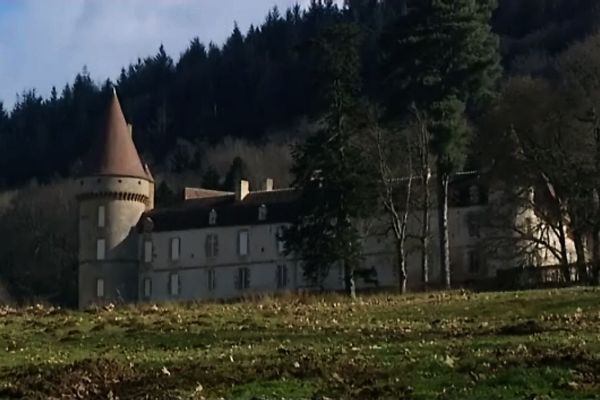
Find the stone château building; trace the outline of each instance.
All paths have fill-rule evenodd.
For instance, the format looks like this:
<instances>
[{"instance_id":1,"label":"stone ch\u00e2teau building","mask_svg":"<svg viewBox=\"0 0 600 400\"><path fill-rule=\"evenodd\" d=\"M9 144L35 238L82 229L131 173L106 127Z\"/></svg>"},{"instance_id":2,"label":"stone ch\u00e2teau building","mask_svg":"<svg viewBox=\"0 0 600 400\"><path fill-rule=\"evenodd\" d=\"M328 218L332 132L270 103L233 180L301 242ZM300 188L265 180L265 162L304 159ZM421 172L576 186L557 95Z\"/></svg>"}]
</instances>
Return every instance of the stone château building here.
<instances>
[{"instance_id":1,"label":"stone ch\u00e2teau building","mask_svg":"<svg viewBox=\"0 0 600 400\"><path fill-rule=\"evenodd\" d=\"M233 193L190 188L186 189L181 204L166 208L154 208L154 180L147 166L140 159L115 91L109 107L105 124L96 141L85 164L84 172L78 181L79 225L79 304L82 308L103 302L155 302L235 298L256 293L294 291L311 288L303 278L300 260L285 256L280 234L283 228L290 223L296 208L297 195L293 189L274 189L272 180L266 179L261 191L249 191L248 183L242 180ZM469 222L470 217L486 208L486 196L480 186L468 180L458 190L449 214L450 221L451 259L454 282L462 282L493 277L497 268L491 260L487 260L481 246L482 232ZM357 279L357 288L397 288L398 280L393 242L382 233L367 235L364 241L363 279ZM421 280L419 251L410 251L416 244L409 241L408 287L419 288ZM335 264L323 284L325 290L343 290L343 268ZM434 239L430 257L431 281L439 280L439 252ZM432 213L432 236L436 235L435 213ZM415 216L415 227L420 224Z\"/></svg>"}]
</instances>

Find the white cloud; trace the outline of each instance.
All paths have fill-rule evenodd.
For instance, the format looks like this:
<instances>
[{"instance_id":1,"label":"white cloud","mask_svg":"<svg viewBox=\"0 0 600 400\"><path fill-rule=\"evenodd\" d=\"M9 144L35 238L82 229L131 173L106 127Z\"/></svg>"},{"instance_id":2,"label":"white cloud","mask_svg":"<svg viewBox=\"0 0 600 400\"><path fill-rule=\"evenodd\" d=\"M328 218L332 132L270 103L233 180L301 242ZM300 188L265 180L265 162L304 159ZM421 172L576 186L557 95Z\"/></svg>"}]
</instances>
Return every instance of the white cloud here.
<instances>
[{"instance_id":1,"label":"white cloud","mask_svg":"<svg viewBox=\"0 0 600 400\"><path fill-rule=\"evenodd\" d=\"M185 49L192 38L197 36L205 43L212 41L220 44L232 30L235 20L243 31L252 23L257 24L262 22L268 10L275 5L282 10L298 2L304 5L310 1L281 0L38 0L20 0L17 5L0 12L0 99L11 108L19 92L34 88L45 97L54 84L60 89L76 75L86 65L92 77L98 81L117 77L121 68L141 57L154 54L162 42L169 54L176 58Z\"/></svg>"}]
</instances>

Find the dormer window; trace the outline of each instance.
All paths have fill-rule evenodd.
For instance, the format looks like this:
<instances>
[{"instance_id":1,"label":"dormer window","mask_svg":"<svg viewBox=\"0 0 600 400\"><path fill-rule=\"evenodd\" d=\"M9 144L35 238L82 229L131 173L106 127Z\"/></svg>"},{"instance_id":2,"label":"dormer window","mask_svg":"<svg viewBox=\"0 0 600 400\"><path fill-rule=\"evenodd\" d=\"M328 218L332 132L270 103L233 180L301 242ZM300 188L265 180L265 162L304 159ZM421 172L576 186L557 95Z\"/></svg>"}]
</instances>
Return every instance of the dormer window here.
<instances>
[{"instance_id":1,"label":"dormer window","mask_svg":"<svg viewBox=\"0 0 600 400\"><path fill-rule=\"evenodd\" d=\"M209 214L209 225L216 225L217 219L217 213L215 209L212 209Z\"/></svg>"},{"instance_id":2,"label":"dormer window","mask_svg":"<svg viewBox=\"0 0 600 400\"><path fill-rule=\"evenodd\" d=\"M265 221L267 218L267 208L265 204L262 204L259 208L258 213L258 217L259 221Z\"/></svg>"}]
</instances>

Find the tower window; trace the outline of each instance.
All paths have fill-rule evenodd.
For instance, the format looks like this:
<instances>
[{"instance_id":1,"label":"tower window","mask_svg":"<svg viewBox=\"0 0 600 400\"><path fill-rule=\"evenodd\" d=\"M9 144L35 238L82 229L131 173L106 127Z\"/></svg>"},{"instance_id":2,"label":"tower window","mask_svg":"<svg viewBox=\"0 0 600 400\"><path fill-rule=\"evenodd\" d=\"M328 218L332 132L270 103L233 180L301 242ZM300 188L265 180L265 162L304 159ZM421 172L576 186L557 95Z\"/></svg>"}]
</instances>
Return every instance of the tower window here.
<instances>
[{"instance_id":1,"label":"tower window","mask_svg":"<svg viewBox=\"0 0 600 400\"><path fill-rule=\"evenodd\" d=\"M180 258L180 238L172 238L171 240L170 253L172 262L173 261L178 261Z\"/></svg>"},{"instance_id":2,"label":"tower window","mask_svg":"<svg viewBox=\"0 0 600 400\"><path fill-rule=\"evenodd\" d=\"M258 216L259 221L265 221L267 218L267 208L265 204L263 204L259 207Z\"/></svg>"},{"instance_id":3,"label":"tower window","mask_svg":"<svg viewBox=\"0 0 600 400\"><path fill-rule=\"evenodd\" d=\"M105 284L104 279L97 279L96 284L96 297L102 299L100 298L104 298L105 294Z\"/></svg>"},{"instance_id":4,"label":"tower window","mask_svg":"<svg viewBox=\"0 0 600 400\"><path fill-rule=\"evenodd\" d=\"M238 234L238 253L240 256L244 256L248 255L249 251L249 234L247 230L241 230Z\"/></svg>"},{"instance_id":5,"label":"tower window","mask_svg":"<svg viewBox=\"0 0 600 400\"><path fill-rule=\"evenodd\" d=\"M97 239L96 247L97 253L96 251L97 259L98 260L104 260L106 257L106 240L104 239Z\"/></svg>"},{"instance_id":6,"label":"tower window","mask_svg":"<svg viewBox=\"0 0 600 400\"><path fill-rule=\"evenodd\" d=\"M169 284L170 288L170 292L171 296L176 297L174 296L179 296L180 292L180 283L179 274L170 274L170 280Z\"/></svg>"},{"instance_id":7,"label":"tower window","mask_svg":"<svg viewBox=\"0 0 600 400\"><path fill-rule=\"evenodd\" d=\"M217 213L215 209L212 209L209 214L209 225L216 225L217 219Z\"/></svg>"},{"instance_id":8,"label":"tower window","mask_svg":"<svg viewBox=\"0 0 600 400\"><path fill-rule=\"evenodd\" d=\"M98 207L97 219L98 227L100 228L104 228L106 223L106 207L103 205L102 205Z\"/></svg>"},{"instance_id":9,"label":"tower window","mask_svg":"<svg viewBox=\"0 0 600 400\"><path fill-rule=\"evenodd\" d=\"M152 241L148 240L147 239L144 243L144 262L147 263L151 263L153 259L153 245Z\"/></svg>"}]
</instances>

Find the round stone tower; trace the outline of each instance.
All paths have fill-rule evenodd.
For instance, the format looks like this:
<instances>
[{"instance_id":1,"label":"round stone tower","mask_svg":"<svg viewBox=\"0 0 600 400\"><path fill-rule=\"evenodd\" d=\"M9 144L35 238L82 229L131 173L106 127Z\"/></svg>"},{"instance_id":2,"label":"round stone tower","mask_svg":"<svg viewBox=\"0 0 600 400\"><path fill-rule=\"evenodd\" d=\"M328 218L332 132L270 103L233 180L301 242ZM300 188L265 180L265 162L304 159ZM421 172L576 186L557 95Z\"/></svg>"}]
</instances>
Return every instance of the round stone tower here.
<instances>
[{"instance_id":1,"label":"round stone tower","mask_svg":"<svg viewBox=\"0 0 600 400\"><path fill-rule=\"evenodd\" d=\"M115 91L114 90L103 129L99 135L84 164L84 171L78 183L79 225L79 307L84 308L94 304L132 302L137 300L138 289L139 243L136 227L142 214L154 205L154 184L153 179L147 167L141 160L133 142L131 129L126 122Z\"/></svg>"}]
</instances>

